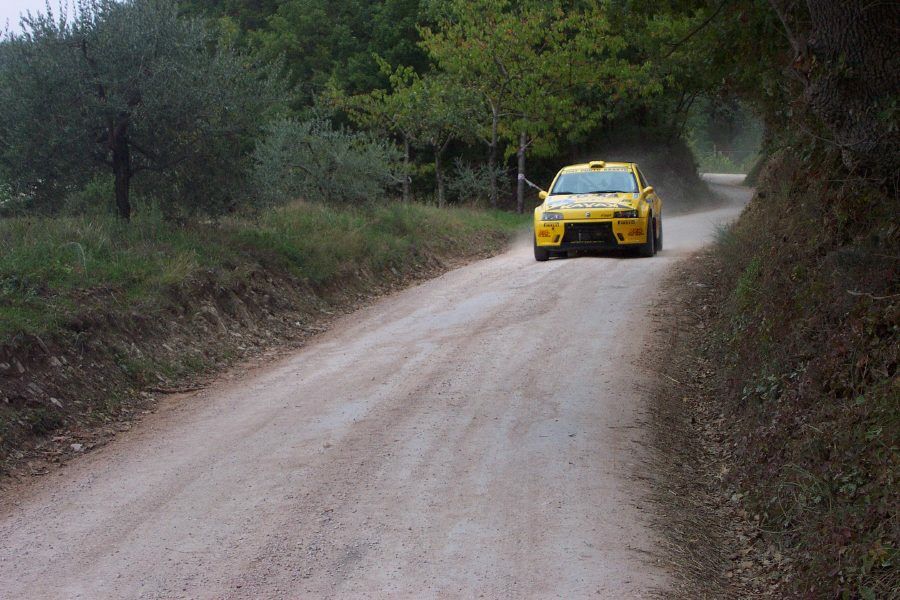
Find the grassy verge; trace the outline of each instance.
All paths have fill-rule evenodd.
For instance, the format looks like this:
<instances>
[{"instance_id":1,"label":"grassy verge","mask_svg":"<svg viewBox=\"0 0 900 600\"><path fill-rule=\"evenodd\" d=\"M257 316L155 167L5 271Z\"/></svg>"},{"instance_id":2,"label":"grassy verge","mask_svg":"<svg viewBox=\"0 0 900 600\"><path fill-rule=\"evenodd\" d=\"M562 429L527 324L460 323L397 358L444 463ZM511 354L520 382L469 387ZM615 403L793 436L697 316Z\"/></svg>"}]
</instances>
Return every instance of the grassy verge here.
<instances>
[{"instance_id":1,"label":"grassy verge","mask_svg":"<svg viewBox=\"0 0 900 600\"><path fill-rule=\"evenodd\" d=\"M692 331L675 353L666 371L686 385L670 392L670 403L684 408L688 416L681 426L690 435L703 433L707 442L703 455L710 466L702 476L715 490L710 496L718 499L705 514L722 514L736 544L725 561L729 582L740 582L740 589L765 596L873 598L890 597L899 589L897 483L900 468L900 381L897 374L900 249L897 199L856 179L837 180L837 161L823 160L820 172L800 160L784 156L770 162L760 177L757 196L737 224L722 235L718 245L687 278L703 284L687 294L685 317ZM687 482L699 475L680 465Z\"/></svg>"},{"instance_id":2,"label":"grassy verge","mask_svg":"<svg viewBox=\"0 0 900 600\"><path fill-rule=\"evenodd\" d=\"M241 268L276 267L316 285L326 284L363 268L375 272L391 268L404 270L415 253L452 254L472 245L484 247L484 238L505 237L525 222L510 213L455 209L441 210L420 205L392 204L370 208L329 208L319 205L297 205L275 211L257 220L230 219L216 224L173 225L153 216L138 216L130 225L110 217L72 218L21 218L0 220L0 343L17 334L45 334L84 309L84 301L98 295L115 302L153 304L164 300L166 288L204 272L218 271L221 278L241 277Z\"/></svg>"},{"instance_id":3,"label":"grassy verge","mask_svg":"<svg viewBox=\"0 0 900 600\"><path fill-rule=\"evenodd\" d=\"M214 223L172 224L151 215L140 215L129 225L108 217L0 219L0 468L34 458L36 452L55 459L73 445L79 449L94 442L70 433L125 422L152 402L147 390L175 390L196 374L214 372L256 352L314 334L329 315L350 310L374 296L440 272L456 262L499 252L527 220L509 213L462 209L442 209L414 204L390 204L365 207L330 207L297 203L252 220L233 218Z\"/></svg>"}]
</instances>

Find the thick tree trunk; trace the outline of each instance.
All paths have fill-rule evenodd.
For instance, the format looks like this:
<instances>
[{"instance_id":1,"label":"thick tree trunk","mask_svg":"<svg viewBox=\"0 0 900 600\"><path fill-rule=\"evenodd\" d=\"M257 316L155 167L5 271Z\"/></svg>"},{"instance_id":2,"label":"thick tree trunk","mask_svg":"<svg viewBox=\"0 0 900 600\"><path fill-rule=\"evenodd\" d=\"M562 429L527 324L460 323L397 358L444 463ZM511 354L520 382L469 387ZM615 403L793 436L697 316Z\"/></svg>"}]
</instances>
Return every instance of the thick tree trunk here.
<instances>
[{"instance_id":1,"label":"thick tree trunk","mask_svg":"<svg viewBox=\"0 0 900 600\"><path fill-rule=\"evenodd\" d=\"M525 174L527 134L524 131L520 133L519 145L517 150L518 168L517 187L516 202L517 212L521 215L524 211Z\"/></svg>"},{"instance_id":2,"label":"thick tree trunk","mask_svg":"<svg viewBox=\"0 0 900 600\"><path fill-rule=\"evenodd\" d=\"M443 148L437 148L435 152L435 158L434 162L437 192L437 203L439 207L445 207L445 193L442 162L442 158Z\"/></svg>"},{"instance_id":3,"label":"thick tree trunk","mask_svg":"<svg viewBox=\"0 0 900 600\"><path fill-rule=\"evenodd\" d=\"M498 185L496 169L497 161L498 134L499 122L499 108L493 103L491 104L492 118L492 124L488 158L489 176L489 197L491 207L497 208L498 204Z\"/></svg>"},{"instance_id":4,"label":"thick tree trunk","mask_svg":"<svg viewBox=\"0 0 900 600\"><path fill-rule=\"evenodd\" d=\"M118 215L121 219L128 221L131 215L130 194L130 181L132 174L130 156L130 150L127 137L127 122L123 122L114 127L110 134L110 144L112 152L112 167L115 180L114 186L116 207Z\"/></svg>"},{"instance_id":5,"label":"thick tree trunk","mask_svg":"<svg viewBox=\"0 0 900 600\"><path fill-rule=\"evenodd\" d=\"M900 84L900 54L897 50L897 32L900 28L900 5L894 2L873 2L869 0L807 0L813 27L807 44L815 60L810 70L810 82L806 90L806 98L810 106L832 131L843 152L845 163L878 165L894 173L898 166L897 132L889 129L885 117L895 101Z\"/></svg>"},{"instance_id":6,"label":"thick tree trunk","mask_svg":"<svg viewBox=\"0 0 900 600\"><path fill-rule=\"evenodd\" d=\"M408 203L411 201L410 180L410 145L408 136L404 136L403 140L404 144L404 167L402 187L402 199L404 203Z\"/></svg>"},{"instance_id":7,"label":"thick tree trunk","mask_svg":"<svg viewBox=\"0 0 900 600\"><path fill-rule=\"evenodd\" d=\"M900 168L900 150L897 130L890 126L889 120L900 84L900 55L896 48L896 33L900 27L900 5L895 2L873 2L869 0L807 0L808 18L799 15L794 24L783 0L770 0L788 32L797 55L793 67L804 83L804 100L811 111L827 128L834 143L840 148L845 165L850 168L860 167L881 175L891 175Z\"/></svg>"}]
</instances>

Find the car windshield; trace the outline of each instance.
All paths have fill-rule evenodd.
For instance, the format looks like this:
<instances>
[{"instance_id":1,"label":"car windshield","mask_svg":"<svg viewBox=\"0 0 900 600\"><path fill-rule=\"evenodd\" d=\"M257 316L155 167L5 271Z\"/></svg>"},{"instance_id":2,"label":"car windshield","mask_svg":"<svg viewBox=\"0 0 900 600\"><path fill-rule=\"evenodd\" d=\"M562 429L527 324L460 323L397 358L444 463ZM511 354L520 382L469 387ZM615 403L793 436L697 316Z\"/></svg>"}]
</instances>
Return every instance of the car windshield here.
<instances>
[{"instance_id":1,"label":"car windshield","mask_svg":"<svg viewBox=\"0 0 900 600\"><path fill-rule=\"evenodd\" d=\"M633 193L638 191L637 184L631 171L621 171L587 171L564 173L559 176L550 194L555 195L566 195L610 192Z\"/></svg>"}]
</instances>

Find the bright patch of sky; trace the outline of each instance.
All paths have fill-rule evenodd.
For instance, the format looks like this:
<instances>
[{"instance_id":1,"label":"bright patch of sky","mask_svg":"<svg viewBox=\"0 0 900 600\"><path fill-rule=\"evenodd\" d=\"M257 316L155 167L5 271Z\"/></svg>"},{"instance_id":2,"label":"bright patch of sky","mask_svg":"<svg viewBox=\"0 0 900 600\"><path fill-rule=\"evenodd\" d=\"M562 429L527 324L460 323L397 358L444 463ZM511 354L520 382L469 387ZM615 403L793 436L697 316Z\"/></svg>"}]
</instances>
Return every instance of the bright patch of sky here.
<instances>
[{"instance_id":1,"label":"bright patch of sky","mask_svg":"<svg viewBox=\"0 0 900 600\"><path fill-rule=\"evenodd\" d=\"M47 4L46 0L0 0L0 31L6 30L7 22L10 30L14 32L20 32L21 30L19 22L20 16L29 11L33 13L47 13L46 8ZM72 14L72 0L50 0L50 6L54 14L59 14L60 4L69 5L68 14Z\"/></svg>"}]
</instances>

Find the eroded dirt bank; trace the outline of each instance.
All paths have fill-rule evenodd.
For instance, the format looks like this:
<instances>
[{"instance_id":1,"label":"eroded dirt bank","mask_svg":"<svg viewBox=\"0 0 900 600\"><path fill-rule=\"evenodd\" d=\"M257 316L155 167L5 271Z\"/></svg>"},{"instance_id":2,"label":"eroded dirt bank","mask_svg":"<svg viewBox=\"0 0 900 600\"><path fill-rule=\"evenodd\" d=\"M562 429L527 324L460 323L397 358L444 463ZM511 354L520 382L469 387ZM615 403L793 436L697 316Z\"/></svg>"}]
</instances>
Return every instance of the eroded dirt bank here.
<instances>
[{"instance_id":1,"label":"eroded dirt bank","mask_svg":"<svg viewBox=\"0 0 900 600\"><path fill-rule=\"evenodd\" d=\"M9 493L0 514L0 596L61 598L386 597L642 597L671 585L647 511L647 482L633 476L646 452L647 391L655 374L644 357L658 305L654 291L665 272L714 236L717 225L737 215L735 206L666 220L666 249L653 260L605 256L535 263L527 240L500 256L461 268L339 319L333 328L297 353L246 374L235 373L203 391L169 400L159 411L109 445L35 483Z\"/></svg>"}]
</instances>

